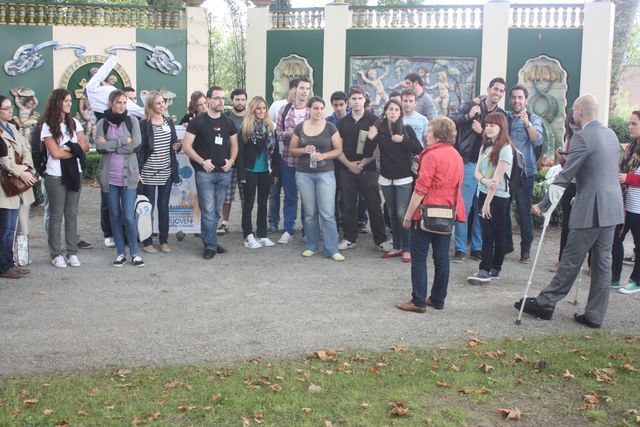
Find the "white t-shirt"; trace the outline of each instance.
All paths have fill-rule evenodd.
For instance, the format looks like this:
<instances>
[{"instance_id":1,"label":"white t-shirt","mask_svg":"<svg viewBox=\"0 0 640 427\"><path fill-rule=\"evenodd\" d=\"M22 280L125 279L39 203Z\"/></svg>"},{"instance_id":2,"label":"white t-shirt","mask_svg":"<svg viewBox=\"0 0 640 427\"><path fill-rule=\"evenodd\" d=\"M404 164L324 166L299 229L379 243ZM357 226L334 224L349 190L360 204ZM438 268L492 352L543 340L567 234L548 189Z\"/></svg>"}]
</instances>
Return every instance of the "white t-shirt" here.
<instances>
[{"instance_id":1,"label":"white t-shirt","mask_svg":"<svg viewBox=\"0 0 640 427\"><path fill-rule=\"evenodd\" d=\"M78 143L77 134L79 132L84 132L82 125L78 120L74 118L75 125L76 129L72 138L70 139L66 125L62 122L61 125L62 138L58 142L59 146L63 146L66 142L71 141L71 143ZM56 159L47 154L46 174L53 176L62 176L61 168L59 159ZM41 141L44 141L46 137L52 137L52 135L49 126L45 123L43 123L41 133ZM80 172L82 172L79 159L78 160L78 167Z\"/></svg>"},{"instance_id":2,"label":"white t-shirt","mask_svg":"<svg viewBox=\"0 0 640 427\"><path fill-rule=\"evenodd\" d=\"M285 105L287 104L287 99L283 99L283 100L274 101L268 111L269 116L274 123L275 124L277 124L277 118L279 110Z\"/></svg>"},{"instance_id":3,"label":"white t-shirt","mask_svg":"<svg viewBox=\"0 0 640 427\"><path fill-rule=\"evenodd\" d=\"M305 106L301 108L294 107L292 108L293 112L293 118L295 125L299 125L298 124L303 122L307 117L308 111L308 109L305 104Z\"/></svg>"}]
</instances>

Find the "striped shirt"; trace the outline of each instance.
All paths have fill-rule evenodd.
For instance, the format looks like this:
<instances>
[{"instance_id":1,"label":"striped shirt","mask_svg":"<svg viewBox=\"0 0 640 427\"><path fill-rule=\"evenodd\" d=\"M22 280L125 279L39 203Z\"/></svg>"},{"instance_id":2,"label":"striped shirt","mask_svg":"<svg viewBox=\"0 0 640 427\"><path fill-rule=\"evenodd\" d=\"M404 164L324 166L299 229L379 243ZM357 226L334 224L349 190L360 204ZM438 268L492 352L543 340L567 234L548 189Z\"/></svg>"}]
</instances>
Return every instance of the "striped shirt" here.
<instances>
[{"instance_id":1,"label":"striped shirt","mask_svg":"<svg viewBox=\"0 0 640 427\"><path fill-rule=\"evenodd\" d=\"M632 213L636 214L640 214L640 187L634 186L629 185L626 195L626 205L625 210ZM636 174L640 174L640 167L638 167L635 172Z\"/></svg>"},{"instance_id":2,"label":"striped shirt","mask_svg":"<svg viewBox=\"0 0 640 427\"><path fill-rule=\"evenodd\" d=\"M170 160L171 140L171 130L165 118L165 123L161 125L152 124L154 136L154 149L143 166L141 175L145 185L165 185L171 174Z\"/></svg>"}]
</instances>

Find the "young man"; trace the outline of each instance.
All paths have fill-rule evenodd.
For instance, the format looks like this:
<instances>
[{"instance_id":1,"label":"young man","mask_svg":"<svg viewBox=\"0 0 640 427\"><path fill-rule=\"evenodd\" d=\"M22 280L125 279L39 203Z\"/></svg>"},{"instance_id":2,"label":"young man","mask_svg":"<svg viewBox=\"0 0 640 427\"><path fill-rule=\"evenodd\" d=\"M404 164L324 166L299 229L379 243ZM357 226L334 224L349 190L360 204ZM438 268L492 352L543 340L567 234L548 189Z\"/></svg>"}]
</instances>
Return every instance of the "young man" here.
<instances>
[{"instance_id":1,"label":"young man","mask_svg":"<svg viewBox=\"0 0 640 427\"><path fill-rule=\"evenodd\" d=\"M503 78L495 77L489 84L487 95L477 103L473 100L464 104L458 114L450 116L456 125L458 134L455 146L464 161L464 174L462 190L462 194L468 219L472 221L471 258L479 261L481 257L482 240L480 223L472 213L477 184L474 174L482 142L483 123L486 116L493 112L500 112L507 115L498 105L505 92L506 84ZM453 262L460 263L465 259L468 237L468 230L467 223L456 222L455 231L455 252Z\"/></svg>"},{"instance_id":2,"label":"young man","mask_svg":"<svg viewBox=\"0 0 640 427\"><path fill-rule=\"evenodd\" d=\"M421 141L423 147L425 147L427 135L429 130L427 118L415 110L416 106L416 92L412 89L405 89L401 94L401 100L403 112L403 123L412 127L416 134L416 135Z\"/></svg>"},{"instance_id":3,"label":"young man","mask_svg":"<svg viewBox=\"0 0 640 427\"><path fill-rule=\"evenodd\" d=\"M297 157L294 157L289 150L290 141L294 128L309 117L309 110L307 106L307 100L311 91L310 80L305 77L301 77L298 82L294 103L285 105L281 109L278 114L276 126L279 146L281 157L281 179L284 190L284 205L283 209L284 227L284 231L278 241L281 244L287 244L293 237L297 211L298 199L298 194L295 176L297 161Z\"/></svg>"},{"instance_id":4,"label":"young man","mask_svg":"<svg viewBox=\"0 0 640 427\"><path fill-rule=\"evenodd\" d=\"M135 88L128 86L122 89L125 95L125 97L135 103L137 102L137 97Z\"/></svg>"},{"instance_id":5,"label":"young man","mask_svg":"<svg viewBox=\"0 0 640 427\"><path fill-rule=\"evenodd\" d=\"M238 181L236 168L234 164L230 172L230 183L225 198L224 204L222 210L222 220L215 233L223 235L230 231L229 221L231 205L234 200L236 185L238 190L242 207L244 196L242 188L242 184ZM235 124L237 132L239 132L246 112L247 96L246 91L238 88L231 92L232 109L224 114Z\"/></svg>"},{"instance_id":6,"label":"young man","mask_svg":"<svg viewBox=\"0 0 640 427\"><path fill-rule=\"evenodd\" d=\"M217 243L216 228L224 199L230 180L230 171L236 159L238 152L237 132L233 123L230 119L223 115L225 98L223 89L215 85L207 91L208 109L206 114L201 114L189 122L183 143L184 151L188 156L195 171L196 186L199 204L201 211L201 235L204 246L203 259L211 259L217 254L221 254L227 251Z\"/></svg>"},{"instance_id":7,"label":"young man","mask_svg":"<svg viewBox=\"0 0 640 427\"><path fill-rule=\"evenodd\" d=\"M411 73L405 76L405 89L414 89L416 96L416 106L415 110L419 113L431 120L437 117L437 110L433 99L424 89L424 83L421 77L416 73Z\"/></svg>"},{"instance_id":8,"label":"young man","mask_svg":"<svg viewBox=\"0 0 640 427\"><path fill-rule=\"evenodd\" d=\"M511 194L511 199L515 200L521 236L521 250L520 263L530 264L530 250L533 239L533 224L531 210L536 170L536 160L533 148L543 145L543 127L542 120L536 115L527 111L528 91L522 86L514 86L510 92L510 100L511 114L509 115L510 137L516 148L523 153L525 164L526 185ZM507 248L514 247L513 243L511 214L511 204L509 204L509 213L505 221L506 230Z\"/></svg>"},{"instance_id":9,"label":"young man","mask_svg":"<svg viewBox=\"0 0 640 427\"><path fill-rule=\"evenodd\" d=\"M274 177L270 190L268 205L268 233L272 233L279 230L280 214L280 196L282 188L282 180ZM278 119L278 114L281 109L288 104L295 102L295 94L299 79L296 78L290 81L289 86L289 90L287 98L273 102L268 111L269 116L273 122L277 125Z\"/></svg>"},{"instance_id":10,"label":"young man","mask_svg":"<svg viewBox=\"0 0 640 427\"><path fill-rule=\"evenodd\" d=\"M342 91L337 91L331 94L330 101L334 112L330 115L326 117L326 120L337 126L338 121L347 115L347 95Z\"/></svg>"},{"instance_id":11,"label":"young man","mask_svg":"<svg viewBox=\"0 0 640 427\"><path fill-rule=\"evenodd\" d=\"M373 157L364 158L363 150L368 130L379 119L374 114L365 110L365 90L355 85L349 89L349 104L352 111L339 121L337 127L340 135L343 139L343 152L338 158L338 181L344 205L343 220L344 239L339 243L339 250L345 250L357 247L357 241L359 230L357 220L358 213L357 209L358 193L362 194L367 209L369 213L371 228L376 247L382 249L382 245L386 239L383 215L381 208L381 200L378 187L378 175Z\"/></svg>"}]
</instances>

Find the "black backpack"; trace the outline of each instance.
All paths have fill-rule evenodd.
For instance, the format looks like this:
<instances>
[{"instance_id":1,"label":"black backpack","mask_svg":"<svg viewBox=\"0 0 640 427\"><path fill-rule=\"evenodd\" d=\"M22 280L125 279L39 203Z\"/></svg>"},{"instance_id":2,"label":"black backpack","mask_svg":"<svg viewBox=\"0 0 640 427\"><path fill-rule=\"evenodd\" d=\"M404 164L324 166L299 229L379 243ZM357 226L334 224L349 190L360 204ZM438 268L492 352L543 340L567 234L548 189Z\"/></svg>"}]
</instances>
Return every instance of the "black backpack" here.
<instances>
[{"instance_id":1,"label":"black backpack","mask_svg":"<svg viewBox=\"0 0 640 427\"><path fill-rule=\"evenodd\" d=\"M126 116L125 119L125 125L130 134L132 135L132 121L130 117L131 116ZM103 121L103 131L106 136L106 134L109 126L109 122L105 119Z\"/></svg>"},{"instance_id":2,"label":"black backpack","mask_svg":"<svg viewBox=\"0 0 640 427\"><path fill-rule=\"evenodd\" d=\"M523 153L518 150L514 145L512 145L513 155L512 167L510 177L505 172L505 179L507 183L507 188L510 194L513 194L517 191L525 187L526 183L526 178L525 169L526 171L525 161Z\"/></svg>"}]
</instances>

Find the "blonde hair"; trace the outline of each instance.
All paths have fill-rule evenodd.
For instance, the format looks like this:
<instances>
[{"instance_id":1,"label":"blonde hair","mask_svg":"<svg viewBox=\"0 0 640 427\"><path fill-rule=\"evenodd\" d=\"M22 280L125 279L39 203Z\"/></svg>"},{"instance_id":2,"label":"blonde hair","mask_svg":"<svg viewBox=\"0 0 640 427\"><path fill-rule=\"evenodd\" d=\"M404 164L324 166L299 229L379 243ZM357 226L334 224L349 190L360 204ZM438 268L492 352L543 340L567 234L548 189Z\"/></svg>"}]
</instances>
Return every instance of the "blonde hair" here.
<instances>
[{"instance_id":1,"label":"blonde hair","mask_svg":"<svg viewBox=\"0 0 640 427\"><path fill-rule=\"evenodd\" d=\"M265 109L268 109L268 105L265 99L259 96L254 96L248 104L244 119L241 126L241 135L244 141L247 142L251 133L253 133L254 127L256 120L255 115L255 111L262 102L265 106ZM275 126L268 114L266 114L263 123L269 132L273 132Z\"/></svg>"},{"instance_id":2,"label":"blonde hair","mask_svg":"<svg viewBox=\"0 0 640 427\"><path fill-rule=\"evenodd\" d=\"M429 122L429 127L432 132L435 139L442 143L453 145L457 134L455 123L447 117L437 117Z\"/></svg>"},{"instance_id":3,"label":"blonde hair","mask_svg":"<svg viewBox=\"0 0 640 427\"><path fill-rule=\"evenodd\" d=\"M163 95L157 91L152 91L147 94L145 99L144 106L144 112L145 110L144 119L150 121L154 113L153 108L153 104L156 98L160 97L164 99Z\"/></svg>"}]
</instances>

